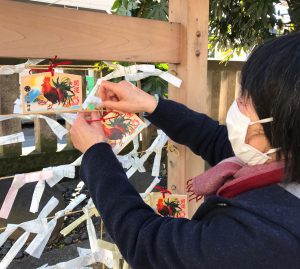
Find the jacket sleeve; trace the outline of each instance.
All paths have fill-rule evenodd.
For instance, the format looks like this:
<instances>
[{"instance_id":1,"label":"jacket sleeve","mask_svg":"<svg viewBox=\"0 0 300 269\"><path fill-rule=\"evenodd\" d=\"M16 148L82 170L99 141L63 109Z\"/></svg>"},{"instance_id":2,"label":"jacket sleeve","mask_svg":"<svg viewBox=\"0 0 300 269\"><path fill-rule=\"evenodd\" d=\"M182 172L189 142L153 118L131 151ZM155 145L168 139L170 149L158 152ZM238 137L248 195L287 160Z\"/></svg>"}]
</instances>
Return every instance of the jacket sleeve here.
<instances>
[{"instance_id":1,"label":"jacket sleeve","mask_svg":"<svg viewBox=\"0 0 300 269\"><path fill-rule=\"evenodd\" d=\"M143 201L140 196L130 184L121 166L112 151L109 145L105 143L100 143L91 147L84 155L81 168L80 175L87 185L90 191L93 200L99 212L110 235L119 248L123 256L133 268L138 269L165 269L170 268L174 269L193 268L222 268L220 267L214 267L213 264L223 264L217 251L224 246L218 245L217 239L219 235L222 237L226 228L226 223L223 219L220 223L212 225L208 222L195 220L181 219L177 219L159 216L147 205Z\"/></svg>"},{"instance_id":2,"label":"jacket sleeve","mask_svg":"<svg viewBox=\"0 0 300 269\"><path fill-rule=\"evenodd\" d=\"M170 100L166 100L161 98L158 103L158 106L152 114L146 116L146 118L159 128L163 130L174 142L188 146L195 154L199 155L212 166L227 158L232 157L234 154L229 140L226 126L220 124L206 115L201 113L196 112L179 103Z\"/></svg>"}]
</instances>

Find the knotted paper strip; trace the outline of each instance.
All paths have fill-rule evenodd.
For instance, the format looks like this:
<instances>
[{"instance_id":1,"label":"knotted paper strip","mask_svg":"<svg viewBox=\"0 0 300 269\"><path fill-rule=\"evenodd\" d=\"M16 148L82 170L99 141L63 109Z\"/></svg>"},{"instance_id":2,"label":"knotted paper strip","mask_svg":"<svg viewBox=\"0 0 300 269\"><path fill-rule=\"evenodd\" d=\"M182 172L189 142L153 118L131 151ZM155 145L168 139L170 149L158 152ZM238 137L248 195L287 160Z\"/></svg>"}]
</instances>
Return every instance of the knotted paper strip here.
<instances>
[{"instance_id":1,"label":"knotted paper strip","mask_svg":"<svg viewBox=\"0 0 300 269\"><path fill-rule=\"evenodd\" d=\"M160 133L153 142L151 146L147 149L144 155L140 158L136 158L135 161L134 165L126 172L127 177L129 178L138 170L142 171L144 170L144 166L143 166L145 162L154 151L156 148L162 136L162 133Z\"/></svg>"},{"instance_id":2,"label":"knotted paper strip","mask_svg":"<svg viewBox=\"0 0 300 269\"><path fill-rule=\"evenodd\" d=\"M30 255L36 258L40 258L41 255L46 245L49 240L52 233L57 223L57 220L62 217L68 212L71 211L86 198L86 195L82 194L78 196L72 201L70 203L64 210L61 210L56 213L54 218L48 223L48 229L43 232L38 234L29 245L26 249L25 251Z\"/></svg>"},{"instance_id":3,"label":"knotted paper strip","mask_svg":"<svg viewBox=\"0 0 300 269\"><path fill-rule=\"evenodd\" d=\"M87 215L84 211L84 214L66 227L62 230L61 229L60 233L65 236L67 235L82 223L82 222L87 220ZM98 217L100 216L96 208L95 207L93 202L91 198L90 199L87 204L85 208L87 211L88 209L88 217L90 218L95 215Z\"/></svg>"},{"instance_id":4,"label":"knotted paper strip","mask_svg":"<svg viewBox=\"0 0 300 269\"><path fill-rule=\"evenodd\" d=\"M43 181L38 181L35 187L34 192L32 198L30 209L30 212L35 213L38 211L41 198L45 188L45 180L41 180Z\"/></svg>"},{"instance_id":5,"label":"knotted paper strip","mask_svg":"<svg viewBox=\"0 0 300 269\"><path fill-rule=\"evenodd\" d=\"M125 79L129 81L138 81L147 78L151 76L158 76L164 80L178 88L180 88L182 83L182 80L177 77L166 71L158 70L160 69L156 69L152 72L145 72L129 74L125 76Z\"/></svg>"},{"instance_id":6,"label":"knotted paper strip","mask_svg":"<svg viewBox=\"0 0 300 269\"><path fill-rule=\"evenodd\" d=\"M94 207L92 200L91 198L83 209L86 218L87 224L87 228L89 239L91 249L77 248L79 255L79 257L66 262L59 263L53 266L49 266L45 265L39 268L40 269L44 268L53 269L67 269L71 268L77 269L94 264L94 263L99 262L105 264L109 268L114 268L114 259L112 251L107 250L102 248L98 245L98 240L97 240L95 228L92 221L90 217L90 209Z\"/></svg>"},{"instance_id":7,"label":"knotted paper strip","mask_svg":"<svg viewBox=\"0 0 300 269\"><path fill-rule=\"evenodd\" d=\"M8 224L6 230L0 234L0 245L1 247L9 237L17 228L21 228L25 231L14 244L10 249L3 259L1 260L0 264L0 268L4 269L8 267L11 262L26 242L31 232L32 233L41 233L47 229L47 220L46 218L53 210L58 204L59 201L54 197L52 197L40 213L36 219L19 224L18 225L14 224Z\"/></svg>"},{"instance_id":8,"label":"knotted paper strip","mask_svg":"<svg viewBox=\"0 0 300 269\"><path fill-rule=\"evenodd\" d=\"M147 197L146 196L150 194L156 186L156 185L160 183L160 179L157 177L156 177L149 186L144 193L140 193L140 194L143 199Z\"/></svg>"},{"instance_id":9,"label":"knotted paper strip","mask_svg":"<svg viewBox=\"0 0 300 269\"><path fill-rule=\"evenodd\" d=\"M165 145L169 139L167 135L160 130L158 130L158 134L160 134L160 139L154 151L155 151L155 158L153 164L152 172L152 176L158 177L160 172L161 158L162 154L162 150Z\"/></svg>"},{"instance_id":10,"label":"knotted paper strip","mask_svg":"<svg viewBox=\"0 0 300 269\"><path fill-rule=\"evenodd\" d=\"M145 72L155 72L155 66L153 65L141 64L143 65L134 65L126 67L119 65L110 65L115 68L115 70L104 77L97 80L97 81L94 87L83 103L82 108L85 109L91 104L95 103L95 99L96 101L97 99L94 98L96 94L98 89L103 81L110 80L115 78L124 77L131 75L137 74L139 70ZM98 98L98 102L101 104L101 100L102 99Z\"/></svg>"},{"instance_id":11,"label":"knotted paper strip","mask_svg":"<svg viewBox=\"0 0 300 269\"><path fill-rule=\"evenodd\" d=\"M24 133L23 132L19 132L19 133L9 135L0 137L0 145L6 145L16 143L20 143L25 141Z\"/></svg>"},{"instance_id":12,"label":"knotted paper strip","mask_svg":"<svg viewBox=\"0 0 300 269\"><path fill-rule=\"evenodd\" d=\"M136 158L138 158L138 153L137 153L139 146L139 139L137 135L133 140L133 146L134 146L132 151L125 155L121 156L117 155L117 157L119 161L122 164L123 168L128 169L134 164Z\"/></svg>"},{"instance_id":13,"label":"knotted paper strip","mask_svg":"<svg viewBox=\"0 0 300 269\"><path fill-rule=\"evenodd\" d=\"M76 114L72 113L63 113L59 115L65 120L65 121L71 125L73 125L73 124L77 117L77 112Z\"/></svg>"},{"instance_id":14,"label":"knotted paper strip","mask_svg":"<svg viewBox=\"0 0 300 269\"><path fill-rule=\"evenodd\" d=\"M35 65L44 60L42 59L30 59L26 62L21 64L13 65L5 65L0 67L0 75L11 75L16 73L20 73L24 71L25 70L27 65Z\"/></svg>"},{"instance_id":15,"label":"knotted paper strip","mask_svg":"<svg viewBox=\"0 0 300 269\"><path fill-rule=\"evenodd\" d=\"M46 181L49 186L52 187L62 180L64 177L71 178L75 178L75 166L70 164L66 165L62 165L54 167L51 167L43 169L43 171L51 171L53 172L53 176L52 177L47 179Z\"/></svg>"},{"instance_id":16,"label":"knotted paper strip","mask_svg":"<svg viewBox=\"0 0 300 269\"><path fill-rule=\"evenodd\" d=\"M39 118L45 119L48 125L56 136L61 140L64 138L62 137L68 133L68 132L69 131L55 120L45 116L41 115L37 115L38 119Z\"/></svg>"},{"instance_id":17,"label":"knotted paper strip","mask_svg":"<svg viewBox=\"0 0 300 269\"><path fill-rule=\"evenodd\" d=\"M52 187L65 177L72 178L76 177L75 176L75 166L73 165L61 165L61 166L45 168L44 167L43 171L50 171L54 174L51 178L47 178L46 181L49 186ZM32 198L32 200L30 208L30 212L35 213L38 211L40 201L45 188L45 180L44 180L37 182Z\"/></svg>"},{"instance_id":18,"label":"knotted paper strip","mask_svg":"<svg viewBox=\"0 0 300 269\"><path fill-rule=\"evenodd\" d=\"M10 212L15 199L19 189L24 185L28 183L45 180L52 177L54 172L50 171L40 171L38 172L29 173L25 174L21 174L15 175L14 179L2 205L0 212L0 217L6 219L8 218Z\"/></svg>"}]
</instances>

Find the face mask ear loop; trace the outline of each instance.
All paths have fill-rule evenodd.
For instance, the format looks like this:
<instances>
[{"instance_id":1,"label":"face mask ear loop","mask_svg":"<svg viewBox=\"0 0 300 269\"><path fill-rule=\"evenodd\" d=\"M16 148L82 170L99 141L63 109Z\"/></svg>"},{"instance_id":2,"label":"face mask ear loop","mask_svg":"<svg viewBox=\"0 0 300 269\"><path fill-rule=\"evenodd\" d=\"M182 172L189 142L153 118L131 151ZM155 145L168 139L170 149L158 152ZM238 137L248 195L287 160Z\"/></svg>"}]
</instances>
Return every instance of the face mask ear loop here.
<instances>
[{"instance_id":1,"label":"face mask ear loop","mask_svg":"<svg viewBox=\"0 0 300 269\"><path fill-rule=\"evenodd\" d=\"M275 149L271 149L264 153L265 154L267 155L270 154L274 153L282 149L280 148L273 148Z\"/></svg>"},{"instance_id":2,"label":"face mask ear loop","mask_svg":"<svg viewBox=\"0 0 300 269\"><path fill-rule=\"evenodd\" d=\"M250 125L253 125L257 123L265 123L272 122L273 121L273 117L269 117L271 118L268 118L260 120L254 122L250 122L249 126Z\"/></svg>"}]
</instances>

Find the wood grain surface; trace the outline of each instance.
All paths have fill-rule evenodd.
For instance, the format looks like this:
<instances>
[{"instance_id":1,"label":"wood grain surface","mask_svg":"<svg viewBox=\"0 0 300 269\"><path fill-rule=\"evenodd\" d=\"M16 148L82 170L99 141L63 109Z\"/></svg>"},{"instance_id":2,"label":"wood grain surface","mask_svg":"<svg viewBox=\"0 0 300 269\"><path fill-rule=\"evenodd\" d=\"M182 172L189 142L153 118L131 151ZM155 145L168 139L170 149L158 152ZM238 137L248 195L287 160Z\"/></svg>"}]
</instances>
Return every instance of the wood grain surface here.
<instances>
[{"instance_id":1,"label":"wood grain surface","mask_svg":"<svg viewBox=\"0 0 300 269\"><path fill-rule=\"evenodd\" d=\"M53 58L56 54L60 59L87 60L111 60L137 62L161 62L176 63L180 62L179 56L180 24L112 15L97 12L62 8L7 0L0 0L0 58Z\"/></svg>"}]
</instances>

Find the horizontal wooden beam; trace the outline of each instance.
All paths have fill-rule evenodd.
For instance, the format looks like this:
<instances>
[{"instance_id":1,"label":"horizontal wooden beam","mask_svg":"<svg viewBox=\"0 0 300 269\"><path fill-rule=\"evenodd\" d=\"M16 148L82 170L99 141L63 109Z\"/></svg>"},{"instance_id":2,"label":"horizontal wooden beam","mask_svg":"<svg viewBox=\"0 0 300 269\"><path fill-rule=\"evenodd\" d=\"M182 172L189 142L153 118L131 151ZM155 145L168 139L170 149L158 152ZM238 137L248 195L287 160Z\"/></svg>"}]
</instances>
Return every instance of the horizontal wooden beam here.
<instances>
[{"instance_id":1,"label":"horizontal wooden beam","mask_svg":"<svg viewBox=\"0 0 300 269\"><path fill-rule=\"evenodd\" d=\"M0 58L52 58L56 55L60 58L78 60L109 60L139 62L158 62L179 63L180 24L151 20L104 14L99 12L76 10L28 3L5 0L1 0L0 13Z\"/></svg>"}]
</instances>

